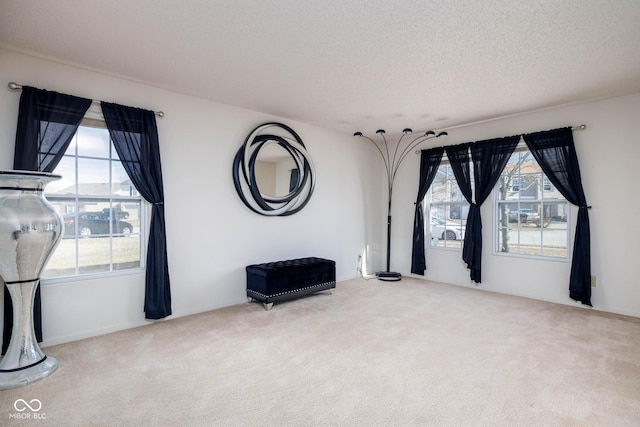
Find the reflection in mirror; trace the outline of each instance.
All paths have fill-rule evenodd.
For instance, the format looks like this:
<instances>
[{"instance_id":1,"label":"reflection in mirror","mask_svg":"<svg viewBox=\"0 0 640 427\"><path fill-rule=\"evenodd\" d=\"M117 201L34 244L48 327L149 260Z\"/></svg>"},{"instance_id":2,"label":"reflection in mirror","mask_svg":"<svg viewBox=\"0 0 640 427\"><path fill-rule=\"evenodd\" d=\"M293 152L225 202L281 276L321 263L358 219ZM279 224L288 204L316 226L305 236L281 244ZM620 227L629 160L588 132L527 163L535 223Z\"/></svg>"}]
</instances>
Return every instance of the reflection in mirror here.
<instances>
[{"instance_id":1,"label":"reflection in mirror","mask_svg":"<svg viewBox=\"0 0 640 427\"><path fill-rule=\"evenodd\" d=\"M289 194L292 188L292 172L295 180L297 170L295 162L291 155L282 147L274 142L263 147L260 151L257 157L255 167L255 175L257 184L261 194L273 197L283 197Z\"/></svg>"}]
</instances>

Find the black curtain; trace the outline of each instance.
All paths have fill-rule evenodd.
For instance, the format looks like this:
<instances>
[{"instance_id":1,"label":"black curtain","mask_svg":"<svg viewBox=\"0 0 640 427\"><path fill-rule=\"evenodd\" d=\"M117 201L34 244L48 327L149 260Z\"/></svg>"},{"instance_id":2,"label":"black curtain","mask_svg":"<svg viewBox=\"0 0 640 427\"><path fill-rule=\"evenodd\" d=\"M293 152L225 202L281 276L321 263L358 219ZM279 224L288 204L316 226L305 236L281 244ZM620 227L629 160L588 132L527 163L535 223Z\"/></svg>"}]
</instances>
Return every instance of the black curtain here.
<instances>
[{"instance_id":1,"label":"black curtain","mask_svg":"<svg viewBox=\"0 0 640 427\"><path fill-rule=\"evenodd\" d=\"M413 236L412 259L411 273L423 275L426 269L425 248L425 231L423 206L422 202L435 177L444 152L444 147L438 147L426 150L422 150L421 155L419 186L414 217Z\"/></svg>"},{"instance_id":2,"label":"black curtain","mask_svg":"<svg viewBox=\"0 0 640 427\"><path fill-rule=\"evenodd\" d=\"M471 280L481 283L482 231L482 223L480 211L480 207L490 194L510 156L519 142L520 136L512 137L500 138L453 146L445 147L448 159L459 187L470 206L466 224L462 257L470 271ZM473 163L473 187L471 179L471 163ZM475 202L472 198L475 194Z\"/></svg>"},{"instance_id":3,"label":"black curtain","mask_svg":"<svg viewBox=\"0 0 640 427\"><path fill-rule=\"evenodd\" d=\"M171 300L166 241L163 185L157 129L154 111L101 102L102 110L110 135L124 168L135 187L144 199L152 204L151 222L146 265L145 298L144 309L146 319L159 319L171 315Z\"/></svg>"},{"instance_id":4,"label":"black curtain","mask_svg":"<svg viewBox=\"0 0 640 427\"><path fill-rule=\"evenodd\" d=\"M471 204L469 214L467 219L463 252L463 258L470 270L471 278L477 283L481 283L482 233L482 222L480 208L491 193L509 159L520 139L520 135L516 136L487 140L471 144L471 156L473 165L475 192L474 190L475 203Z\"/></svg>"},{"instance_id":5,"label":"black curtain","mask_svg":"<svg viewBox=\"0 0 640 427\"><path fill-rule=\"evenodd\" d=\"M92 100L26 86L23 86L20 99L16 134L13 169L18 170L52 172L59 162L66 151L83 117L91 104ZM5 285L4 290L4 316L2 354L6 353L10 340L13 323L13 310L10 295ZM34 325L37 341L42 342L41 301L40 286L38 285L35 296L34 307Z\"/></svg>"},{"instance_id":6,"label":"black curtain","mask_svg":"<svg viewBox=\"0 0 640 427\"><path fill-rule=\"evenodd\" d=\"M297 168L291 169L290 176L289 191L290 193L294 191L298 186L298 182L300 178L300 170Z\"/></svg>"},{"instance_id":7,"label":"black curtain","mask_svg":"<svg viewBox=\"0 0 640 427\"><path fill-rule=\"evenodd\" d=\"M582 185L580 171L571 128L567 127L554 130L534 133L523 136L529 149L547 177L566 199L571 203L579 207L574 244L569 289L571 298L586 305L592 306L590 299L591 295L590 228L587 202Z\"/></svg>"},{"instance_id":8,"label":"black curtain","mask_svg":"<svg viewBox=\"0 0 640 427\"><path fill-rule=\"evenodd\" d=\"M471 257L466 251L472 249L471 243L467 244L467 241L471 239L471 235L469 232L469 224L474 206L473 201L473 191L471 177L471 160L469 150L472 143L467 143L445 147L446 154L459 187L465 199L470 204L470 210L468 214L463 247L463 259L467 264L470 269ZM472 279L474 274L472 269Z\"/></svg>"}]
</instances>

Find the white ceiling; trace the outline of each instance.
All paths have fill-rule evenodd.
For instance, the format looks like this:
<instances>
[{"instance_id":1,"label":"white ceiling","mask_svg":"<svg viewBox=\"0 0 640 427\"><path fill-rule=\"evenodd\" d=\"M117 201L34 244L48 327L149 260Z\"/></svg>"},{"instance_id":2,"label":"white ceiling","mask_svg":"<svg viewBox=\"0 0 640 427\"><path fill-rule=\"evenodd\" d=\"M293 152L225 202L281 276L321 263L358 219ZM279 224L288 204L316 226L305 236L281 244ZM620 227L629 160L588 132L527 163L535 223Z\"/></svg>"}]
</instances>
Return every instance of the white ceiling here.
<instances>
[{"instance_id":1,"label":"white ceiling","mask_svg":"<svg viewBox=\"0 0 640 427\"><path fill-rule=\"evenodd\" d=\"M640 91L640 1L634 0L135 0L0 0L0 46L92 69L184 93L351 134L358 130L370 135L381 127L392 133L411 126L415 131L440 130L495 118ZM15 76L17 83L30 84Z\"/></svg>"}]
</instances>

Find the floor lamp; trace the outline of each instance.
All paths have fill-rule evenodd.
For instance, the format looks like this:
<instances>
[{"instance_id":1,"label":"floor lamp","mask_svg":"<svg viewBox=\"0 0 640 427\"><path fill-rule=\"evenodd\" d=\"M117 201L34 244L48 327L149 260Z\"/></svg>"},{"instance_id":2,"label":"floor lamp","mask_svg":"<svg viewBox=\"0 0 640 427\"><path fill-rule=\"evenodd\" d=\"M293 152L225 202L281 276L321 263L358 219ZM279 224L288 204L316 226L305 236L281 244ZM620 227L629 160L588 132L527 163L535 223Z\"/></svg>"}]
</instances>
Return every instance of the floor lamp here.
<instances>
[{"instance_id":1,"label":"floor lamp","mask_svg":"<svg viewBox=\"0 0 640 427\"><path fill-rule=\"evenodd\" d=\"M383 159L386 171L388 183L388 204L387 227L387 242L386 271L381 271L376 273L377 278L384 281L397 281L401 280L401 274L398 272L390 272L390 265L391 239L391 212L393 188L394 179L401 163L414 148L423 142L429 139L447 135L446 131L437 134L433 131L428 131L423 135L417 137L407 143L400 149L404 137L413 131L409 128L405 128L402 133L392 153L385 137L385 132L382 128L375 132L382 137L382 142L377 142L371 138L366 136L359 132L354 133L354 137L362 137L370 141L377 149Z\"/></svg>"}]
</instances>

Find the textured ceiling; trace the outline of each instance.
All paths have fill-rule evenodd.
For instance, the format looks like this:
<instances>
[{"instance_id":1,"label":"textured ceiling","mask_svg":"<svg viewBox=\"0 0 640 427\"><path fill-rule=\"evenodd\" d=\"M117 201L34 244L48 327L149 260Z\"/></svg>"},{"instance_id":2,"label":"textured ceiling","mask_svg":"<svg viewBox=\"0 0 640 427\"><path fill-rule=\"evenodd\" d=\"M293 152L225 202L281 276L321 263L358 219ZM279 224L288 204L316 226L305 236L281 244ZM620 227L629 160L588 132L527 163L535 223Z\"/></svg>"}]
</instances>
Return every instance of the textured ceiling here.
<instances>
[{"instance_id":1,"label":"textured ceiling","mask_svg":"<svg viewBox=\"0 0 640 427\"><path fill-rule=\"evenodd\" d=\"M351 134L358 129L371 135L380 127L392 133L409 126L417 131L438 130L515 114L640 91L640 0L467 0L136 0L84 1L0 0L0 46L100 71L160 87Z\"/></svg>"}]
</instances>

